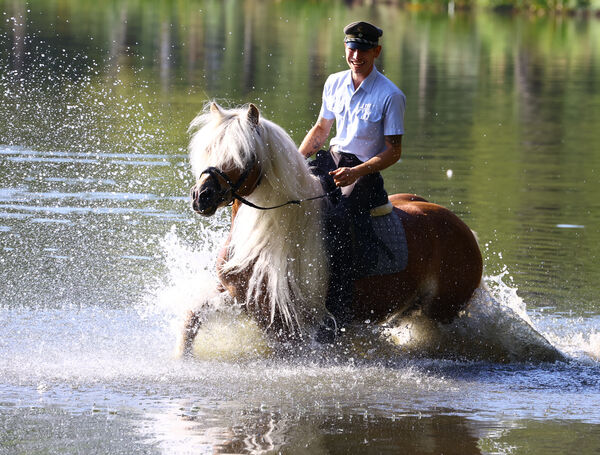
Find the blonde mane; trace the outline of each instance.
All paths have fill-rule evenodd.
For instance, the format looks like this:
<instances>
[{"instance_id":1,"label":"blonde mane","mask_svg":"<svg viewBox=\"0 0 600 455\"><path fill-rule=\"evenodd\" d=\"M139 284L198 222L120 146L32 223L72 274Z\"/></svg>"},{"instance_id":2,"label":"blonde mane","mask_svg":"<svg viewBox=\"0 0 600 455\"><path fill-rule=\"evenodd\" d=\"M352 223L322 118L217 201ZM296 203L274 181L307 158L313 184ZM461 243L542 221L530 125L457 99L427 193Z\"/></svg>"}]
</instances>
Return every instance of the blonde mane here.
<instances>
[{"instance_id":1,"label":"blonde mane","mask_svg":"<svg viewBox=\"0 0 600 455\"><path fill-rule=\"evenodd\" d=\"M327 277L327 264L324 248L321 220L321 201L317 200L271 210L258 210L244 205L239 209L232 229L228 260L223 267L224 273L236 273L252 267L245 304L252 307L259 298L266 298L270 303L270 324L279 316L284 326L293 334L302 334L307 326L326 315L325 300ZM212 111L206 110L192 121L189 129L194 131L189 149L193 173L198 179L202 171L210 166L222 169L245 169L254 157L263 172L259 186L246 198L258 206L274 206L287 201L317 196L323 192L318 179L311 174L307 164L290 137L281 127L261 117L257 126L248 119L248 106L236 109Z\"/></svg>"}]
</instances>

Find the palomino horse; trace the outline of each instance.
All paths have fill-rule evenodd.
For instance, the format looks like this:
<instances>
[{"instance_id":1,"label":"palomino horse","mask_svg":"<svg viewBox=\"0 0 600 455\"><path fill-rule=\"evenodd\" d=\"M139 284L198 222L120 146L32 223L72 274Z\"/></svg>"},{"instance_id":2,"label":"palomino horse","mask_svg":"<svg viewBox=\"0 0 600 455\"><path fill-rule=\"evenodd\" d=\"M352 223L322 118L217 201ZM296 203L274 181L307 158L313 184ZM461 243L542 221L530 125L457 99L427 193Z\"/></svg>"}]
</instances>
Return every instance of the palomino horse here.
<instances>
[{"instance_id":1,"label":"palomino horse","mask_svg":"<svg viewBox=\"0 0 600 455\"><path fill-rule=\"evenodd\" d=\"M219 208L233 203L231 232L217 262L219 281L218 292L235 297L266 332L283 339L307 336L328 313L324 303L328 279L322 222L322 188L318 178L312 175L306 162L287 133L278 126L260 116L257 107L226 110L213 103L208 110L193 120L189 129L194 131L189 148L191 162L197 181L191 191L194 211L209 217ZM358 320L381 322L404 312L419 310L435 321L450 322L465 305L481 281L482 259L476 239L470 229L450 211L414 195L398 194L389 197L403 223L408 247L408 264L400 273L360 278L355 283L352 314ZM183 351L189 351L200 325L202 308L188 314L183 334Z\"/></svg>"}]
</instances>

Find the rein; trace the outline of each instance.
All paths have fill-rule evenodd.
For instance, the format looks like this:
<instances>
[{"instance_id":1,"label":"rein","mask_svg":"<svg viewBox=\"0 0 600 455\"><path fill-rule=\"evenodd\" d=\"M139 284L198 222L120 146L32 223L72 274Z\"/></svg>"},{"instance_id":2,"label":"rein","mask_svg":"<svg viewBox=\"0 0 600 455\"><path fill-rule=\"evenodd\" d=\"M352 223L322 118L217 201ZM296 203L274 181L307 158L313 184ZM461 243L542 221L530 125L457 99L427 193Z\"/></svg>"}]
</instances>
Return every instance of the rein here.
<instances>
[{"instance_id":1,"label":"rein","mask_svg":"<svg viewBox=\"0 0 600 455\"><path fill-rule=\"evenodd\" d=\"M237 182L233 183L227 174L215 167L207 167L201 174L207 174L212 178L216 179L216 175L220 177L226 182L229 187L223 193L230 191L232 198L238 200L243 204L258 210L270 210L280 208L290 204L300 205L304 202L325 198L333 194L338 189L316 196L302 199L290 200L278 205L265 207L257 205L249 201L237 193L239 189L244 183L250 174L256 162L253 160L250 166L248 166L240 176ZM261 176L259 177L256 187L260 182Z\"/></svg>"},{"instance_id":2,"label":"rein","mask_svg":"<svg viewBox=\"0 0 600 455\"><path fill-rule=\"evenodd\" d=\"M279 208L284 206L293 204L300 205L304 202L306 202L319 199L324 198L334 193L333 192L325 193L321 195L297 200L289 200L284 203L275 206L265 207L259 206L243 198L243 197L232 191L232 196L239 201L244 204L256 209L263 210L269 210Z\"/></svg>"}]
</instances>

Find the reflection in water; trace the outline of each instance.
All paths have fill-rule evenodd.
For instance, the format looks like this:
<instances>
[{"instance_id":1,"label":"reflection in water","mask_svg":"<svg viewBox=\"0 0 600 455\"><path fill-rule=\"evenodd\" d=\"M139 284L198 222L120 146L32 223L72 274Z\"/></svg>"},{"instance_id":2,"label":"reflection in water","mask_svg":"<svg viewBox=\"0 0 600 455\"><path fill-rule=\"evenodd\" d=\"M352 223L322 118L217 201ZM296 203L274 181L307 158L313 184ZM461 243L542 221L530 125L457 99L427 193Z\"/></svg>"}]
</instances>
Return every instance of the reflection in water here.
<instances>
[{"instance_id":1,"label":"reflection in water","mask_svg":"<svg viewBox=\"0 0 600 455\"><path fill-rule=\"evenodd\" d=\"M245 95L252 92L255 87L255 76L256 70L255 66L254 43L253 37L254 37L253 25L254 19L255 9L248 6L246 6L246 12L244 16L243 53L244 64L243 67L244 80L243 85L244 89L243 94Z\"/></svg>"},{"instance_id":2,"label":"reflection in water","mask_svg":"<svg viewBox=\"0 0 600 455\"><path fill-rule=\"evenodd\" d=\"M126 5L122 4L119 10L118 18L113 22L115 24L110 29L109 37L110 47L108 62L112 63L112 71L109 71L113 77L116 77L119 67L122 62L122 58L125 54L127 47L126 41L127 33L128 16L127 12Z\"/></svg>"},{"instance_id":3,"label":"reflection in water","mask_svg":"<svg viewBox=\"0 0 600 455\"><path fill-rule=\"evenodd\" d=\"M26 27L27 18L25 4L18 2L14 4L14 16L8 21L13 23L13 41L12 64L12 68L18 76L22 75L25 55Z\"/></svg>"},{"instance_id":4,"label":"reflection in water","mask_svg":"<svg viewBox=\"0 0 600 455\"><path fill-rule=\"evenodd\" d=\"M331 454L360 453L371 454L390 453L429 454L450 454L463 455L480 454L482 441L489 437L497 437L494 427L484 422L471 421L440 408L437 415L381 415L365 410L350 414L340 410L286 413L256 409L247 409L241 413L232 413L225 419L222 413L207 412L205 405L191 402L184 402L163 413L147 416L154 422L147 436L156 437L165 453L258 453Z\"/></svg>"},{"instance_id":5,"label":"reflection in water","mask_svg":"<svg viewBox=\"0 0 600 455\"><path fill-rule=\"evenodd\" d=\"M172 65L171 60L172 59L171 52L172 47L170 30L171 24L165 21L160 24L160 51L159 55L160 69L160 78L162 85L163 92L168 92L170 77L170 70Z\"/></svg>"}]
</instances>

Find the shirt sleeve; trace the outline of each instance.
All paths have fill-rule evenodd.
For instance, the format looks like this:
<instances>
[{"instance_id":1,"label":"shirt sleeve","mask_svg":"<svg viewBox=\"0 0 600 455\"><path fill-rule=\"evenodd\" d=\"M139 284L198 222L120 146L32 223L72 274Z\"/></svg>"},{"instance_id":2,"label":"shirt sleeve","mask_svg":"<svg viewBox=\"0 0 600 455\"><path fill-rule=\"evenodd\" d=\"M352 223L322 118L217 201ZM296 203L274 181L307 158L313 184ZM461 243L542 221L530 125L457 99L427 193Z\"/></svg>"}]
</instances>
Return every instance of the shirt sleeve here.
<instances>
[{"instance_id":1,"label":"shirt sleeve","mask_svg":"<svg viewBox=\"0 0 600 455\"><path fill-rule=\"evenodd\" d=\"M324 85L322 96L322 102L319 117L330 120L335 118L335 114L330 109L331 98L330 96L331 88L330 90L331 80L330 76L326 81Z\"/></svg>"},{"instance_id":2,"label":"shirt sleeve","mask_svg":"<svg viewBox=\"0 0 600 455\"><path fill-rule=\"evenodd\" d=\"M391 95L384 109L384 126L383 133L385 136L398 135L404 135L404 118L406 103L406 98L404 93L400 92Z\"/></svg>"}]
</instances>

